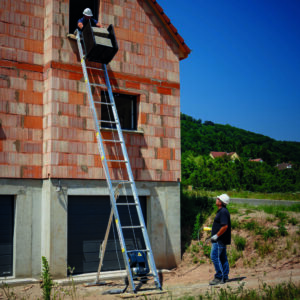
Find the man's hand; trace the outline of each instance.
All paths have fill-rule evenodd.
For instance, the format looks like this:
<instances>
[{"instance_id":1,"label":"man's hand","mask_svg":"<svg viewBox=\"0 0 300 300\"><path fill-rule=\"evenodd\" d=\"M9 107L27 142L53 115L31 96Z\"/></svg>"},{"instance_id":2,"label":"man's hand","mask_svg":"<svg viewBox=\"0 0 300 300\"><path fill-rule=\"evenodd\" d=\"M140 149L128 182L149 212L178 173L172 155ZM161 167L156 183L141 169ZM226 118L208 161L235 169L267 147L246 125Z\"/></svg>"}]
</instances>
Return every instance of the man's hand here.
<instances>
[{"instance_id":1,"label":"man's hand","mask_svg":"<svg viewBox=\"0 0 300 300\"><path fill-rule=\"evenodd\" d=\"M83 27L83 23L80 23L79 21L78 26L81 30Z\"/></svg>"},{"instance_id":2,"label":"man's hand","mask_svg":"<svg viewBox=\"0 0 300 300\"><path fill-rule=\"evenodd\" d=\"M103 27L101 23L99 22L95 25L98 27L102 28Z\"/></svg>"},{"instance_id":3,"label":"man's hand","mask_svg":"<svg viewBox=\"0 0 300 300\"><path fill-rule=\"evenodd\" d=\"M211 238L211 241L215 242L216 240L217 242L218 236L216 233L215 236L214 234Z\"/></svg>"}]
</instances>

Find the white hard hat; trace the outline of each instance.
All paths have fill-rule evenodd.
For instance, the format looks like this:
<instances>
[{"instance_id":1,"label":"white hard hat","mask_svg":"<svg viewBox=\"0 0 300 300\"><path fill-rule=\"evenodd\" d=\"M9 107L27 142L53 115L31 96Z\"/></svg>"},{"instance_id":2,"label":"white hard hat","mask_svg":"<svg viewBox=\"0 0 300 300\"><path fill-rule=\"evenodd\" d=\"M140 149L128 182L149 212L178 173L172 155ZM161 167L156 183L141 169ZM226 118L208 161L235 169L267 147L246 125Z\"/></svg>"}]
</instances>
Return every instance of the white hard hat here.
<instances>
[{"instance_id":1,"label":"white hard hat","mask_svg":"<svg viewBox=\"0 0 300 300\"><path fill-rule=\"evenodd\" d=\"M217 196L217 200L218 199L226 205L228 205L230 201L230 197L226 194L221 194L223 195Z\"/></svg>"},{"instance_id":2,"label":"white hard hat","mask_svg":"<svg viewBox=\"0 0 300 300\"><path fill-rule=\"evenodd\" d=\"M86 8L85 10L84 8L83 15L91 17L93 16L93 14L90 8Z\"/></svg>"}]
</instances>

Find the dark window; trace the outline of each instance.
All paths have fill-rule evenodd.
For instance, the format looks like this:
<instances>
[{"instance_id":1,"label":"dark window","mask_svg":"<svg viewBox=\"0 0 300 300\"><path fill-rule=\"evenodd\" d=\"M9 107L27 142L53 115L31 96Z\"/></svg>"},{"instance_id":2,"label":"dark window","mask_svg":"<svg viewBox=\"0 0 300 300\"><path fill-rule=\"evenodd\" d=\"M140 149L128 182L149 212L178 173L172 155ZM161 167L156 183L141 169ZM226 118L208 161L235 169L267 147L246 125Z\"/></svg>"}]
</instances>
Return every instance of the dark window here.
<instances>
[{"instance_id":1,"label":"dark window","mask_svg":"<svg viewBox=\"0 0 300 300\"><path fill-rule=\"evenodd\" d=\"M137 110L136 105L137 107L137 96L115 93L113 93L118 115L122 129L131 130L137 130L137 119L136 115ZM101 126L103 127L112 128L116 128L116 126L105 122L102 120L110 121L114 121L112 110L111 106L102 104L101 107L101 121L102 119ZM102 91L101 96L102 102L109 102L108 93Z\"/></svg>"},{"instance_id":2,"label":"dark window","mask_svg":"<svg viewBox=\"0 0 300 300\"><path fill-rule=\"evenodd\" d=\"M0 277L4 277L13 275L13 243L14 221L14 196L8 195L0 195Z\"/></svg>"},{"instance_id":3,"label":"dark window","mask_svg":"<svg viewBox=\"0 0 300 300\"><path fill-rule=\"evenodd\" d=\"M85 8L89 8L92 10L94 19L98 19L99 7L99 0L83 0L85 1L79 0L70 0L69 13L69 32L73 34L77 27L77 22L83 15L83 11Z\"/></svg>"}]
</instances>

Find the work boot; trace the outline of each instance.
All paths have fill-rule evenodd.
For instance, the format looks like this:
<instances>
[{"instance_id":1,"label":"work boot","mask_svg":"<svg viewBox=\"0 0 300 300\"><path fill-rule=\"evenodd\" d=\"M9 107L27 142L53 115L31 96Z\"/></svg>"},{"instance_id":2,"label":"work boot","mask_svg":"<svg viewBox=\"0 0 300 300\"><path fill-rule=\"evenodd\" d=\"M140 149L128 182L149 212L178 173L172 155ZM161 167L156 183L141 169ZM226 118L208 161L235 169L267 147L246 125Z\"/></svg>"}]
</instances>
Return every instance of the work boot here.
<instances>
[{"instance_id":1,"label":"work boot","mask_svg":"<svg viewBox=\"0 0 300 300\"><path fill-rule=\"evenodd\" d=\"M222 280L223 279L218 278L214 278L213 280L209 282L209 285L216 285L224 283Z\"/></svg>"},{"instance_id":2,"label":"work boot","mask_svg":"<svg viewBox=\"0 0 300 300\"><path fill-rule=\"evenodd\" d=\"M224 285L227 281L228 282L229 279L227 278L228 279L223 279L222 282Z\"/></svg>"}]
</instances>

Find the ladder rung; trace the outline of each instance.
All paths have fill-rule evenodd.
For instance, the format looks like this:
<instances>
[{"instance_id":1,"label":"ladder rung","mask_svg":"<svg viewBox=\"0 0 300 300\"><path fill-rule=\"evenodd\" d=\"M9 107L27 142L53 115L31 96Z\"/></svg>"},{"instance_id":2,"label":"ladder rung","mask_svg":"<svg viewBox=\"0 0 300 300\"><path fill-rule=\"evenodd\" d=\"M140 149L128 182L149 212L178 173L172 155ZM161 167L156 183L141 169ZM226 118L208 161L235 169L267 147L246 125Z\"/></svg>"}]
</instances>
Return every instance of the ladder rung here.
<instances>
[{"instance_id":1,"label":"ladder rung","mask_svg":"<svg viewBox=\"0 0 300 300\"><path fill-rule=\"evenodd\" d=\"M106 87L106 85L104 84L90 83L91 86Z\"/></svg>"},{"instance_id":2,"label":"ladder rung","mask_svg":"<svg viewBox=\"0 0 300 300\"><path fill-rule=\"evenodd\" d=\"M138 226L122 226L122 229L132 229L145 228L141 225L136 225Z\"/></svg>"},{"instance_id":3,"label":"ladder rung","mask_svg":"<svg viewBox=\"0 0 300 300\"><path fill-rule=\"evenodd\" d=\"M111 180L111 181L113 184L115 183L130 184L134 182L127 180Z\"/></svg>"},{"instance_id":4,"label":"ladder rung","mask_svg":"<svg viewBox=\"0 0 300 300\"><path fill-rule=\"evenodd\" d=\"M114 105L112 103L108 102L94 101L94 103L99 104L112 105Z\"/></svg>"},{"instance_id":5,"label":"ladder rung","mask_svg":"<svg viewBox=\"0 0 300 300\"><path fill-rule=\"evenodd\" d=\"M109 140L101 140L104 142L110 142L119 143L123 143L123 141L119 140L111 140L107 139Z\"/></svg>"},{"instance_id":6,"label":"ladder rung","mask_svg":"<svg viewBox=\"0 0 300 300\"><path fill-rule=\"evenodd\" d=\"M114 124L118 124L118 122L114 121L103 120L99 120L99 122L107 123Z\"/></svg>"},{"instance_id":7,"label":"ladder rung","mask_svg":"<svg viewBox=\"0 0 300 300\"><path fill-rule=\"evenodd\" d=\"M135 203L115 203L118 205L135 205L135 206L139 204Z\"/></svg>"},{"instance_id":8,"label":"ladder rung","mask_svg":"<svg viewBox=\"0 0 300 300\"><path fill-rule=\"evenodd\" d=\"M110 162L121 162L126 163L129 161L123 160L108 160L108 159L105 161Z\"/></svg>"},{"instance_id":9,"label":"ladder rung","mask_svg":"<svg viewBox=\"0 0 300 300\"><path fill-rule=\"evenodd\" d=\"M103 70L102 68L98 68L86 66L87 69L92 69L104 71Z\"/></svg>"},{"instance_id":10,"label":"ladder rung","mask_svg":"<svg viewBox=\"0 0 300 300\"><path fill-rule=\"evenodd\" d=\"M125 252L129 253L139 251L140 251L143 252L141 251L145 252L149 252L149 250L147 249L140 249L142 250L139 249L137 250L129 250Z\"/></svg>"}]
</instances>

